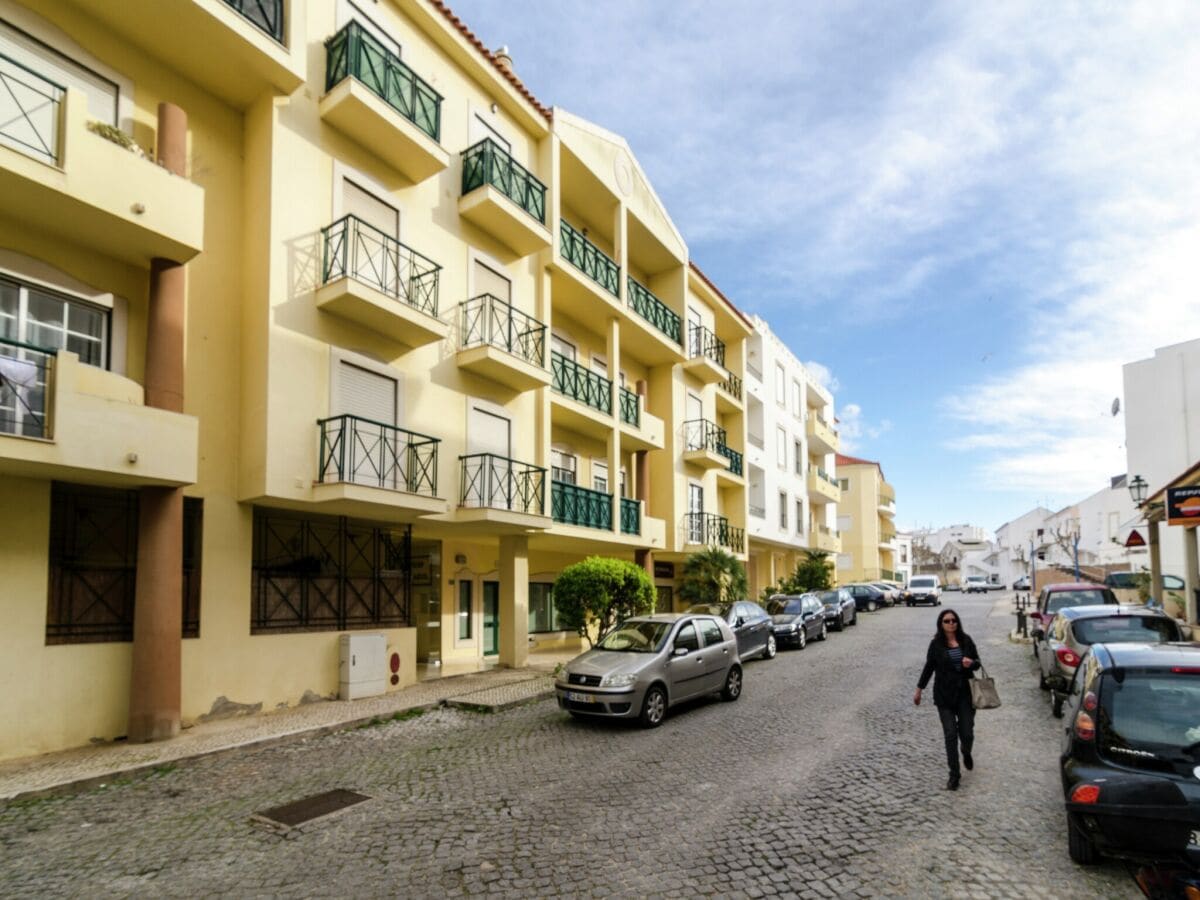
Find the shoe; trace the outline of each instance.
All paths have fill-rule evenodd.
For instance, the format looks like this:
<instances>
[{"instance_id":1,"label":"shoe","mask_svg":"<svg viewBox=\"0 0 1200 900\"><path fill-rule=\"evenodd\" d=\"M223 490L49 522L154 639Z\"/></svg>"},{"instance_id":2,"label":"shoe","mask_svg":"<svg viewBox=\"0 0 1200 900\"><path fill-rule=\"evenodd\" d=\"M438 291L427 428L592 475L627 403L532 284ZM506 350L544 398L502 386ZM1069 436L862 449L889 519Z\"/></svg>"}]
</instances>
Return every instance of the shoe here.
<instances>
[{"instance_id":1,"label":"shoe","mask_svg":"<svg viewBox=\"0 0 1200 900\"><path fill-rule=\"evenodd\" d=\"M960 782L960 776L958 775L952 774L949 778L947 785L947 790L954 791L958 790Z\"/></svg>"},{"instance_id":2,"label":"shoe","mask_svg":"<svg viewBox=\"0 0 1200 900\"><path fill-rule=\"evenodd\" d=\"M963 763L967 770L973 770L973 759L970 752L964 751L962 755Z\"/></svg>"}]
</instances>

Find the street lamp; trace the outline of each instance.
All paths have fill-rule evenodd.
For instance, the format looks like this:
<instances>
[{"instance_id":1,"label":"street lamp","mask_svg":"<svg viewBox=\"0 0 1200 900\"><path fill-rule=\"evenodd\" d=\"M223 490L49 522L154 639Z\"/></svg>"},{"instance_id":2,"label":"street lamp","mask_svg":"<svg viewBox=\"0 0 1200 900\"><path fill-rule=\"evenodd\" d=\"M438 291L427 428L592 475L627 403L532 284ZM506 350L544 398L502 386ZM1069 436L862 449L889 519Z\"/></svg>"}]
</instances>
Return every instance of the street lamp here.
<instances>
[{"instance_id":1,"label":"street lamp","mask_svg":"<svg viewBox=\"0 0 1200 900\"><path fill-rule=\"evenodd\" d=\"M1148 483L1140 474L1133 477L1128 486L1132 499L1136 506L1140 507L1145 503L1148 487Z\"/></svg>"}]
</instances>

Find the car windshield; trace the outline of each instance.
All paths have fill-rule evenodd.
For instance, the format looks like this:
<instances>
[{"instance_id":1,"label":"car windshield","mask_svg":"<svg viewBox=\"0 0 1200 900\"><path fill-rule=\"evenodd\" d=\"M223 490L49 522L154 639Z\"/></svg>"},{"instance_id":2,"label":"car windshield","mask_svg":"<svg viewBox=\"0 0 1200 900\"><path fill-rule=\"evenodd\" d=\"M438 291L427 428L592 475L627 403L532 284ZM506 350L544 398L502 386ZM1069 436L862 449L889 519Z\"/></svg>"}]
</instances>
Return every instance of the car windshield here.
<instances>
[{"instance_id":1,"label":"car windshield","mask_svg":"<svg viewBox=\"0 0 1200 900\"><path fill-rule=\"evenodd\" d=\"M913 578L909 584L909 588L930 588L934 587L935 583L934 579L930 578Z\"/></svg>"},{"instance_id":2,"label":"car windshield","mask_svg":"<svg viewBox=\"0 0 1200 900\"><path fill-rule=\"evenodd\" d=\"M1048 599L1047 612L1055 612L1068 607L1111 604L1115 602L1115 598L1109 592L1097 589L1085 590L1052 592Z\"/></svg>"},{"instance_id":3,"label":"car windshield","mask_svg":"<svg viewBox=\"0 0 1200 900\"><path fill-rule=\"evenodd\" d=\"M631 620L623 623L600 642L599 649L610 651L652 653L660 649L673 623L642 620Z\"/></svg>"},{"instance_id":4,"label":"car windshield","mask_svg":"<svg viewBox=\"0 0 1200 900\"><path fill-rule=\"evenodd\" d=\"M1155 616L1114 616L1110 617L1082 619L1076 622L1073 629L1075 638L1079 643L1088 645L1099 642L1138 642L1157 643L1180 640L1178 629L1173 621Z\"/></svg>"},{"instance_id":5,"label":"car windshield","mask_svg":"<svg viewBox=\"0 0 1200 900\"><path fill-rule=\"evenodd\" d=\"M769 614L774 615L798 615L801 613L803 604L801 599L797 597L774 597L767 601L766 609Z\"/></svg>"},{"instance_id":6,"label":"car windshield","mask_svg":"<svg viewBox=\"0 0 1200 900\"><path fill-rule=\"evenodd\" d=\"M1128 672L1120 682L1111 674L1105 675L1102 691L1104 698L1104 714L1100 717L1102 729L1102 743L1106 750L1118 748L1115 756L1123 762L1139 761L1135 754L1121 754L1119 748L1154 750L1190 748L1190 761L1183 767L1188 771L1200 757L1200 674L1160 672Z\"/></svg>"},{"instance_id":7,"label":"car windshield","mask_svg":"<svg viewBox=\"0 0 1200 900\"><path fill-rule=\"evenodd\" d=\"M840 603L839 596L839 592L835 590L821 592L818 596L822 604L826 606L836 606Z\"/></svg>"}]
</instances>

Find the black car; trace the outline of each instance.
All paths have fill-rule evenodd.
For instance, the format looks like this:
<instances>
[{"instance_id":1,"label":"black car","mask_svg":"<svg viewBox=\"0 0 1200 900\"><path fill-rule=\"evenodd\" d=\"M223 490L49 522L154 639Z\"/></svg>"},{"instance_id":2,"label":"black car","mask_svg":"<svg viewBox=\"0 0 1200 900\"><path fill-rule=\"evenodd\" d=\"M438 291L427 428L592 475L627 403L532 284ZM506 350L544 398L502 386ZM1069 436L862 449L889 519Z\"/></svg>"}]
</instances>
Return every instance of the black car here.
<instances>
[{"instance_id":1,"label":"black car","mask_svg":"<svg viewBox=\"0 0 1200 900\"><path fill-rule=\"evenodd\" d=\"M766 610L772 617L774 633L777 643L804 649L809 639L824 640L827 635L827 626L823 607L815 594L802 595L774 595L767 602Z\"/></svg>"},{"instance_id":2,"label":"black car","mask_svg":"<svg viewBox=\"0 0 1200 900\"><path fill-rule=\"evenodd\" d=\"M865 611L873 612L887 605L887 598L883 591L869 584L853 584L846 587L855 601L856 611Z\"/></svg>"},{"instance_id":3,"label":"black car","mask_svg":"<svg viewBox=\"0 0 1200 900\"><path fill-rule=\"evenodd\" d=\"M714 615L724 619L733 631L737 639L739 655L743 661L756 655L766 659L773 659L777 652L777 643L771 618L763 608L753 601L741 600L719 604L693 604L686 612Z\"/></svg>"},{"instance_id":4,"label":"black car","mask_svg":"<svg viewBox=\"0 0 1200 900\"><path fill-rule=\"evenodd\" d=\"M1200 645L1192 643L1130 644L1095 643L1085 655L1070 686L1061 758L1061 774L1067 815L1068 851L1075 863L1091 864L1103 854L1141 862L1184 864L1200 868Z\"/></svg>"},{"instance_id":5,"label":"black car","mask_svg":"<svg viewBox=\"0 0 1200 900\"><path fill-rule=\"evenodd\" d=\"M846 588L838 588L820 592L816 597L823 604L825 620L834 630L841 631L847 626L857 625L857 608L853 597Z\"/></svg>"}]
</instances>

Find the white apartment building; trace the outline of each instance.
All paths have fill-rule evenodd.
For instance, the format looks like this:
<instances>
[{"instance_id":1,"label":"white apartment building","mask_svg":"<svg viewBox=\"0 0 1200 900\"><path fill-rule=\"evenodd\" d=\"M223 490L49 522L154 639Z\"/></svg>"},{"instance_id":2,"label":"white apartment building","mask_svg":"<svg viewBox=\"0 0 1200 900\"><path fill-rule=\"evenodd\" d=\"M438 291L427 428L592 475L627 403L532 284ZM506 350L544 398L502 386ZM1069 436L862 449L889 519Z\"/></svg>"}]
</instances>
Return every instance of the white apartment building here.
<instances>
[{"instance_id":1,"label":"white apartment building","mask_svg":"<svg viewBox=\"0 0 1200 900\"><path fill-rule=\"evenodd\" d=\"M907 585L913 573L912 545L913 535L909 532L898 532L893 543L896 549L896 558L895 569L898 580Z\"/></svg>"},{"instance_id":2,"label":"white apartment building","mask_svg":"<svg viewBox=\"0 0 1200 900\"><path fill-rule=\"evenodd\" d=\"M1125 548L1125 542L1134 527L1138 527L1145 538L1144 522L1131 497L1124 474L1111 479L1110 484L1077 504L1080 539L1079 552L1081 565L1118 565L1127 563L1136 571L1148 566L1147 547Z\"/></svg>"},{"instance_id":3,"label":"white apartment building","mask_svg":"<svg viewBox=\"0 0 1200 900\"><path fill-rule=\"evenodd\" d=\"M1010 584L1023 575L1028 575L1031 555L1043 543L1046 522L1054 513L1049 509L1039 506L998 527L995 532L995 541L998 553L997 562L998 572L1003 583Z\"/></svg>"},{"instance_id":4,"label":"white apartment building","mask_svg":"<svg viewBox=\"0 0 1200 900\"><path fill-rule=\"evenodd\" d=\"M913 540L922 543L932 552L940 555L947 544L951 542L959 542L976 543L987 540L988 536L984 528L967 524L956 524L935 529L931 528L923 528L915 529L912 533Z\"/></svg>"},{"instance_id":5,"label":"white apartment building","mask_svg":"<svg viewBox=\"0 0 1200 900\"><path fill-rule=\"evenodd\" d=\"M748 508L747 529L749 562L748 573L754 595L793 571L803 549L819 549L836 556L842 546L836 530L839 489L833 464L839 443L834 423L833 399L761 317L751 316L753 333L746 343L746 468Z\"/></svg>"}]
</instances>

